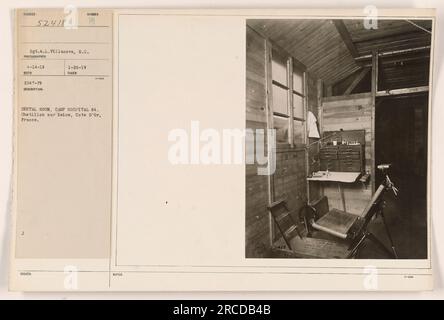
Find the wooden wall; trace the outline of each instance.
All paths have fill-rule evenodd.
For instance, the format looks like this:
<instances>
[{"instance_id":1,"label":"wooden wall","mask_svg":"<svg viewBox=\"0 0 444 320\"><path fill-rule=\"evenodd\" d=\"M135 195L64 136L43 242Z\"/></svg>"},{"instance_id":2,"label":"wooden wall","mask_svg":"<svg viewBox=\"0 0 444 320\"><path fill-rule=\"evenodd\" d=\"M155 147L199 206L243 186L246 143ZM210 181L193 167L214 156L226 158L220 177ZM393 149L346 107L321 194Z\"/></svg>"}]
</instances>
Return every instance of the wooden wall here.
<instances>
[{"instance_id":1,"label":"wooden wall","mask_svg":"<svg viewBox=\"0 0 444 320\"><path fill-rule=\"evenodd\" d=\"M258 258L266 256L271 245L271 229L269 213L267 207L269 203L269 180L267 176L257 175L257 164L246 164L246 258ZM265 39L249 27L247 27L246 52L246 128L257 129L266 129L267 125L266 103L265 48ZM291 210L298 211L307 200L306 165L306 153L304 148L279 147L276 156L276 172L271 178L274 199L285 197ZM307 109L312 111L316 116L318 112L316 80L306 72L307 90ZM275 232L275 237L281 236ZM298 219L297 214L293 218Z\"/></svg>"},{"instance_id":2,"label":"wooden wall","mask_svg":"<svg viewBox=\"0 0 444 320\"><path fill-rule=\"evenodd\" d=\"M299 222L298 211L307 201L306 182L306 168L305 149L295 148L282 148L277 150L276 159L276 171L273 176L274 194L275 199L280 199L285 198L290 210L293 210L293 219ZM275 227L275 240L279 239L282 236Z\"/></svg>"},{"instance_id":3,"label":"wooden wall","mask_svg":"<svg viewBox=\"0 0 444 320\"><path fill-rule=\"evenodd\" d=\"M311 111L315 116L318 121L318 129L320 134L322 134L322 129L320 116L320 107L322 92L322 86L320 87L318 86L319 80L310 73L306 73L307 75L307 111ZM319 170L319 145L315 142L320 139L309 138L307 143L311 144L308 150L308 157L307 161L308 167L308 174ZM321 191L320 185L316 183L308 183L306 188L309 188L309 195L306 196L310 198L309 200L312 201L320 198L321 194L320 189Z\"/></svg>"},{"instance_id":4,"label":"wooden wall","mask_svg":"<svg viewBox=\"0 0 444 320\"><path fill-rule=\"evenodd\" d=\"M246 257L260 257L264 255L270 246L269 214L267 208L269 200L268 193L268 180L267 176L257 174L257 164L246 164ZM250 128L254 130L267 128L266 115L266 87L265 64L265 40L251 29L247 27L246 42L246 128ZM250 152L255 152L255 150L250 150Z\"/></svg>"},{"instance_id":5,"label":"wooden wall","mask_svg":"<svg viewBox=\"0 0 444 320\"><path fill-rule=\"evenodd\" d=\"M370 92L369 93L356 94L345 96L337 96L324 98L322 102L322 117L323 131L337 131L341 129L345 131L350 130L365 130L365 167L366 171L371 172L373 154L372 143L372 112L373 106ZM363 210L370 199L372 194L371 181L365 187L359 182L348 185L343 184L344 188L344 195L346 203L346 210L351 213L360 214ZM328 196L330 208L334 207L342 210L342 205L336 182L329 184L325 184L324 191L324 195Z\"/></svg>"}]
</instances>

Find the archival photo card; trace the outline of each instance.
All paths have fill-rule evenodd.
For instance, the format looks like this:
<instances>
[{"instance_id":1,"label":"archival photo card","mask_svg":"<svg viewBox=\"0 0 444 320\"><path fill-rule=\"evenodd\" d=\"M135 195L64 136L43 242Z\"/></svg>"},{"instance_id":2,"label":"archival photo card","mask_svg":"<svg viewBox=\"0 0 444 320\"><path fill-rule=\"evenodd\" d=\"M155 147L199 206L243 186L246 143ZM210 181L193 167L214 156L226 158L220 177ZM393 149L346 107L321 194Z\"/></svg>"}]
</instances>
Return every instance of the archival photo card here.
<instances>
[{"instance_id":1,"label":"archival photo card","mask_svg":"<svg viewBox=\"0 0 444 320\"><path fill-rule=\"evenodd\" d=\"M352 290L356 291L429 290L433 288L430 191L432 134L431 128L435 26L434 9L386 9L371 7L354 9L304 10L300 9L184 10L88 8L67 7L46 9L18 9L14 11L15 66L14 89L14 152L10 289L16 291L241 291Z\"/></svg>"}]
</instances>

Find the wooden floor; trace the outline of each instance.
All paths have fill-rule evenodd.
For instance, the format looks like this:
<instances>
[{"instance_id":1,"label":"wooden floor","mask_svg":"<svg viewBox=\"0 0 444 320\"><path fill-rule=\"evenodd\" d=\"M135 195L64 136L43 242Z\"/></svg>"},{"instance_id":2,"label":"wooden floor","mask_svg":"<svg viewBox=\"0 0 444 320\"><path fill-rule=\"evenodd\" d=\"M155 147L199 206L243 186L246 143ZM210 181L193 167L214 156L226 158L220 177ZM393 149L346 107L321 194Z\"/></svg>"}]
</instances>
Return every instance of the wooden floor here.
<instances>
[{"instance_id":1,"label":"wooden floor","mask_svg":"<svg viewBox=\"0 0 444 320\"><path fill-rule=\"evenodd\" d=\"M347 257L349 253L348 246L346 243L324 239L309 237L295 237L289 242L293 250L290 251L281 238L276 247L281 249L274 250L273 253L277 259L279 257L315 259L343 259Z\"/></svg>"}]
</instances>

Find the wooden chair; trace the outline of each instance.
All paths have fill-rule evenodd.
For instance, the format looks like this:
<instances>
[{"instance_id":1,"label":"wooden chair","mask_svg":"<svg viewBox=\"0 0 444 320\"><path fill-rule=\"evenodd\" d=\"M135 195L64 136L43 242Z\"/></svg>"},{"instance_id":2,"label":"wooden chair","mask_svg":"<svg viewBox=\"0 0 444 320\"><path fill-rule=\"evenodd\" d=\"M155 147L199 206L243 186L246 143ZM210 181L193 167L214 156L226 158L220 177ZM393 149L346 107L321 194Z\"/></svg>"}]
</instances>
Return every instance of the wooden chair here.
<instances>
[{"instance_id":1,"label":"wooden chair","mask_svg":"<svg viewBox=\"0 0 444 320\"><path fill-rule=\"evenodd\" d=\"M287 246L292 249L291 241L294 237L296 232L301 239L302 236L299 230L298 225L293 216L296 213L289 210L287 203L285 199L281 199L272 203L268 208L280 233L281 233L284 240Z\"/></svg>"},{"instance_id":2,"label":"wooden chair","mask_svg":"<svg viewBox=\"0 0 444 320\"><path fill-rule=\"evenodd\" d=\"M386 190L392 189L396 195L397 190L393 185L387 175L385 180L378 188L360 216L336 209L329 210L328 199L324 196L317 201L308 205L305 218L307 226L309 226L309 231L308 236L311 236L313 229L324 232L340 239L347 240L350 244L348 258L355 257L366 239L369 239L385 252L392 258L397 258L397 254L394 246L393 241L386 223L383 211L383 207L384 201L383 196ZM381 215L385 229L391 245L390 251L378 238L368 231L368 226L372 219L376 215Z\"/></svg>"},{"instance_id":3,"label":"wooden chair","mask_svg":"<svg viewBox=\"0 0 444 320\"><path fill-rule=\"evenodd\" d=\"M271 251L272 258L328 258L332 259L341 258L347 258L349 251L347 246L338 242L321 239L312 238L304 236L301 230L302 224L298 221L301 211L298 212L289 210L287 203L285 199L281 199L272 203L268 208L279 231L282 237L276 240Z\"/></svg>"}]
</instances>

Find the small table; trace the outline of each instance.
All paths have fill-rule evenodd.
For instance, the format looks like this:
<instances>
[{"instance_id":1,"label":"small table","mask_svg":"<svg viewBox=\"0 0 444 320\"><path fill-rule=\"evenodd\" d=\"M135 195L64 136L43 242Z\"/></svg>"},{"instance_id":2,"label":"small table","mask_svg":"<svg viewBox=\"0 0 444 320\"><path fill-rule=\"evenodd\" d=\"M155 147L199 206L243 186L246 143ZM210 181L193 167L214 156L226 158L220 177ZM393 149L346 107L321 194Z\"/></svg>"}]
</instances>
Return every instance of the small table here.
<instances>
[{"instance_id":1,"label":"small table","mask_svg":"<svg viewBox=\"0 0 444 320\"><path fill-rule=\"evenodd\" d=\"M337 182L343 208L343 211L346 211L346 207L343 188L341 187L341 183L354 183L358 179L362 172L349 172L321 171L317 171L319 172L314 172L312 177L308 177L306 181L332 182Z\"/></svg>"}]
</instances>

